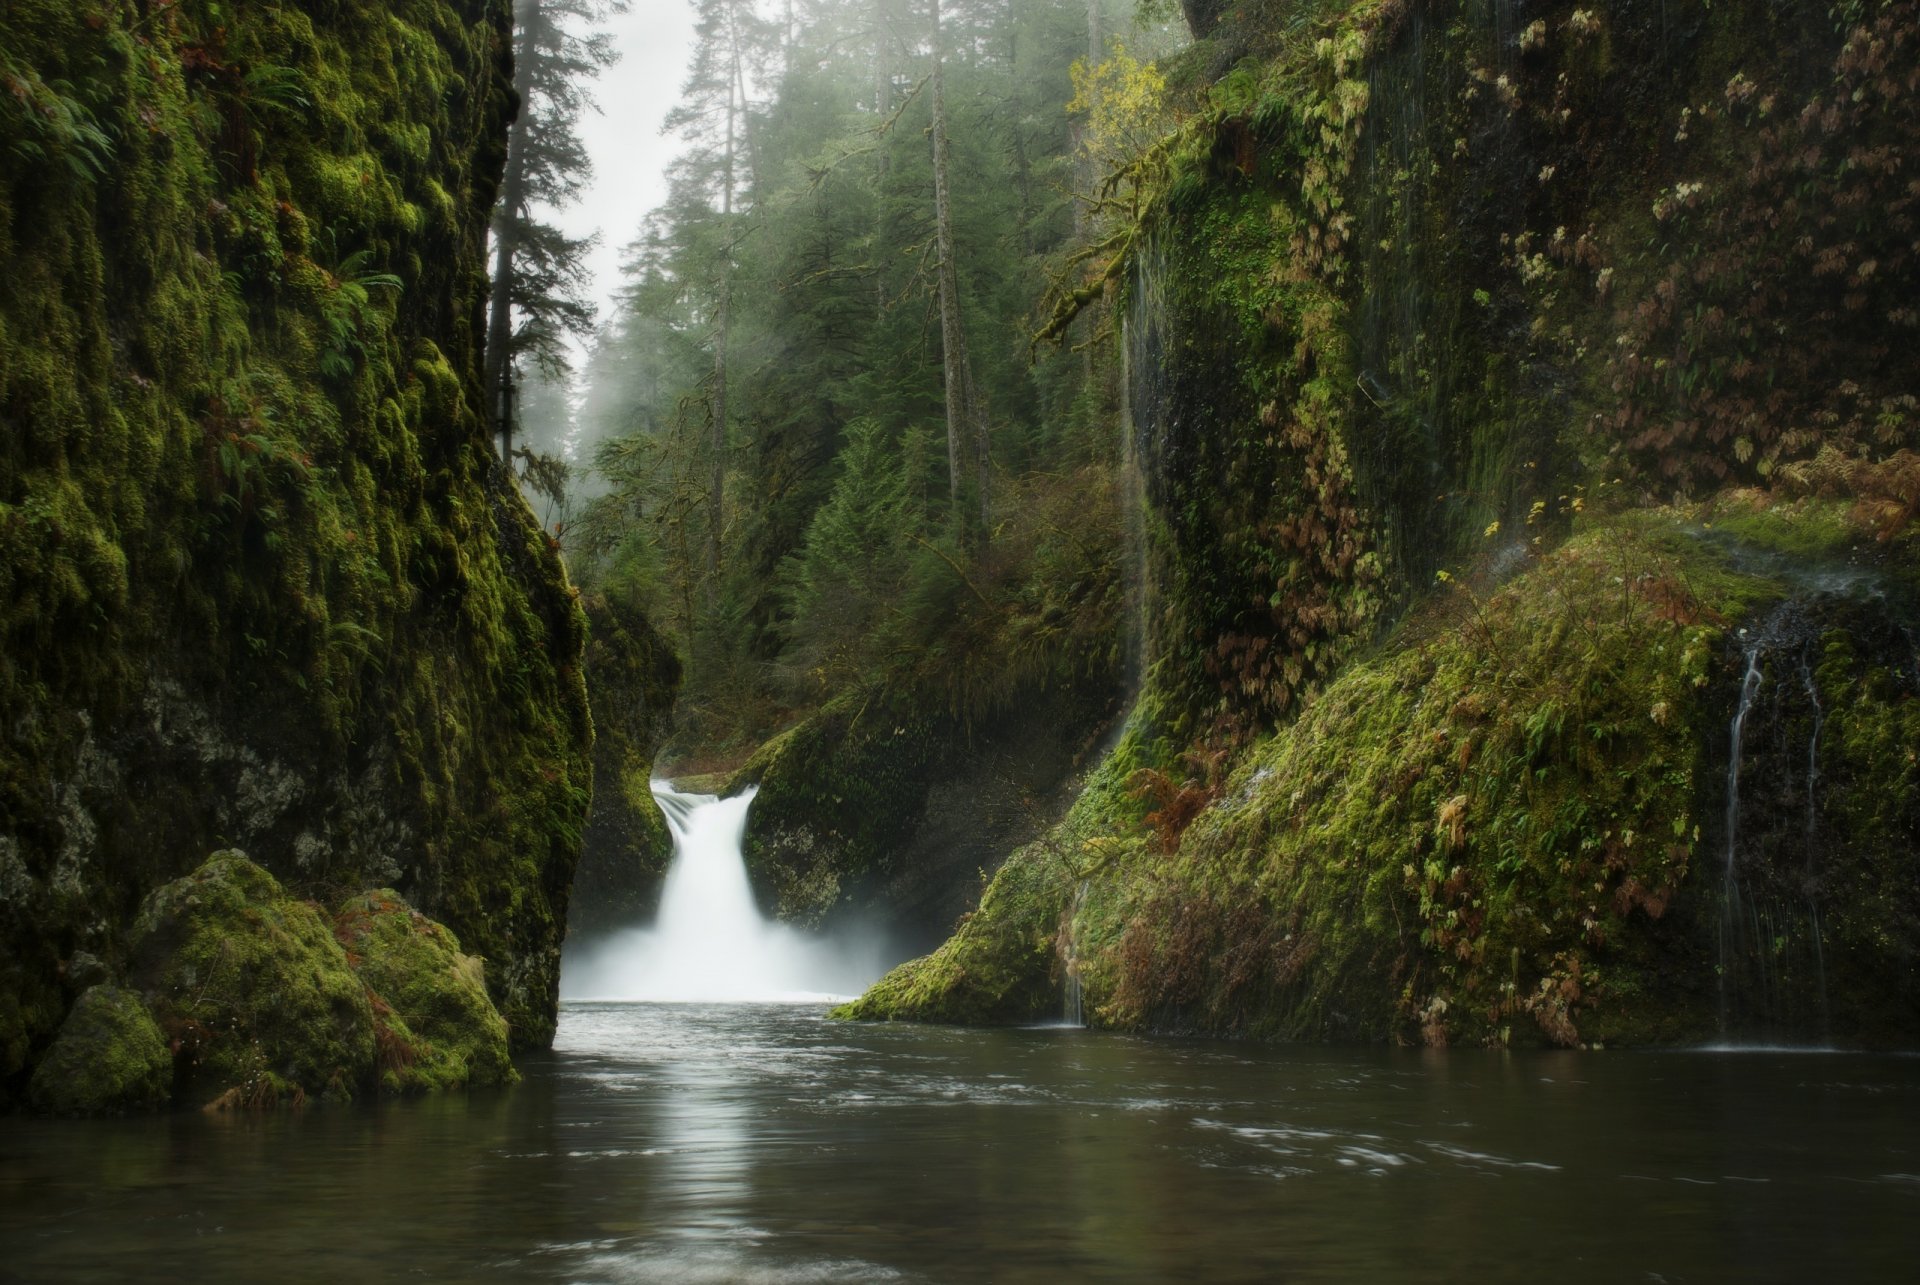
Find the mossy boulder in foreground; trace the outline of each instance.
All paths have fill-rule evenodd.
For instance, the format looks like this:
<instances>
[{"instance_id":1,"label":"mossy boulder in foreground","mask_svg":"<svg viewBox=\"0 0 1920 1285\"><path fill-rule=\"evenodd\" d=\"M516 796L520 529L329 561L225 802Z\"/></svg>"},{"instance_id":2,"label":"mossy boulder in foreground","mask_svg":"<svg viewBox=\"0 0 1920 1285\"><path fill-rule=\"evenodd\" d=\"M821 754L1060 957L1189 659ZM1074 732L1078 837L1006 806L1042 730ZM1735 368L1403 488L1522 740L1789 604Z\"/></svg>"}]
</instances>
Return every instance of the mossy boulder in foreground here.
<instances>
[{"instance_id":1,"label":"mossy boulder in foreground","mask_svg":"<svg viewBox=\"0 0 1920 1285\"><path fill-rule=\"evenodd\" d=\"M373 1006L325 917L315 905L290 899L278 881L239 851L214 853L196 872L156 889L142 906L132 937L135 981L146 991L163 1030L177 1043L183 1100L254 1105L317 1094L347 1098L372 1077L376 1054Z\"/></svg>"},{"instance_id":2,"label":"mossy boulder in foreground","mask_svg":"<svg viewBox=\"0 0 1920 1285\"><path fill-rule=\"evenodd\" d=\"M118 986L102 984L86 990L69 1014L53 1045L38 1063L30 1088L30 1099L37 1111L59 1115L109 1114L145 1110L165 1104L171 1092L172 1061L166 1042L138 993Z\"/></svg>"},{"instance_id":3,"label":"mossy boulder in foreground","mask_svg":"<svg viewBox=\"0 0 1920 1285\"><path fill-rule=\"evenodd\" d=\"M335 918L334 931L372 1000L381 1088L399 1092L509 1083L518 1078L509 1059L507 1026L487 995L482 960L463 953L453 932L418 912L391 890L380 890L350 899Z\"/></svg>"},{"instance_id":4,"label":"mossy boulder in foreground","mask_svg":"<svg viewBox=\"0 0 1920 1285\"><path fill-rule=\"evenodd\" d=\"M175 1103L234 1107L297 1103L316 1097L348 1099L368 1091L404 1092L509 1083L517 1078L509 1060L507 1025L487 994L483 960L463 953L455 935L388 890L357 895L331 919L314 903L294 899L273 876L238 851L217 852L193 873L153 891L140 910L132 938L132 978L148 1005L136 1017L134 992L96 986L77 1007L35 1080L36 1106L74 1115ZM62 1097L40 1083L79 1056L93 1059L111 1073L78 1078ZM151 1063L157 1049L162 1070L156 1088L133 1069Z\"/></svg>"}]
</instances>

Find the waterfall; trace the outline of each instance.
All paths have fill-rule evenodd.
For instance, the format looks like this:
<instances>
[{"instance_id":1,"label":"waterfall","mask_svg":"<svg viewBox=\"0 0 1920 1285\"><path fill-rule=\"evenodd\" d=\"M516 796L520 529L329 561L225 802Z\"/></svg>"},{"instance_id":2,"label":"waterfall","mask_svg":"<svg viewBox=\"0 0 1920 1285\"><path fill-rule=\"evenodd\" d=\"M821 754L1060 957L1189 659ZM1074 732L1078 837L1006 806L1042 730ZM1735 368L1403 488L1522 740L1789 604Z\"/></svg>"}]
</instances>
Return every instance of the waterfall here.
<instances>
[{"instance_id":1,"label":"waterfall","mask_svg":"<svg viewBox=\"0 0 1920 1285\"><path fill-rule=\"evenodd\" d=\"M1083 1028L1086 1024L1084 1012L1082 985L1078 964L1075 925L1091 881L1083 878L1078 885L1063 928L1064 946L1063 972L1065 977L1063 1015L1064 1024Z\"/></svg>"},{"instance_id":2,"label":"waterfall","mask_svg":"<svg viewBox=\"0 0 1920 1285\"><path fill-rule=\"evenodd\" d=\"M562 989L565 999L727 1002L811 1000L855 995L876 980L883 968L879 941L815 938L762 916L750 886L742 845L754 789L728 799L676 792L668 782L654 781L651 789L673 835L674 849L654 924L628 930L577 951L563 974Z\"/></svg>"},{"instance_id":3,"label":"waterfall","mask_svg":"<svg viewBox=\"0 0 1920 1285\"><path fill-rule=\"evenodd\" d=\"M1722 1036L1728 1032L1728 978L1733 965L1732 954L1736 940L1740 904L1737 866L1740 768L1745 725L1763 681L1761 663L1766 649L1762 634L1748 640L1745 655L1747 664L1731 729L1726 801L1723 901L1720 927L1719 1014Z\"/></svg>"},{"instance_id":4,"label":"waterfall","mask_svg":"<svg viewBox=\"0 0 1920 1285\"><path fill-rule=\"evenodd\" d=\"M1725 794L1723 884L1717 931L1719 1025L1722 1038L1823 1039L1830 1029L1826 943L1826 852L1830 837L1820 815L1821 741L1827 716L1815 667L1823 632L1853 609L1839 592L1854 586L1829 574L1803 574L1809 588L1782 602L1750 630L1740 631L1740 683L1729 728Z\"/></svg>"},{"instance_id":5,"label":"waterfall","mask_svg":"<svg viewBox=\"0 0 1920 1285\"><path fill-rule=\"evenodd\" d=\"M1804 688L1812 710L1812 721L1807 753L1806 874L1806 893L1811 941L1813 947L1822 1038L1827 1037L1831 1030L1822 924L1818 903L1814 893L1818 870L1818 801L1817 796L1819 739L1825 715L1821 702L1810 656L1803 659L1801 672Z\"/></svg>"}]
</instances>

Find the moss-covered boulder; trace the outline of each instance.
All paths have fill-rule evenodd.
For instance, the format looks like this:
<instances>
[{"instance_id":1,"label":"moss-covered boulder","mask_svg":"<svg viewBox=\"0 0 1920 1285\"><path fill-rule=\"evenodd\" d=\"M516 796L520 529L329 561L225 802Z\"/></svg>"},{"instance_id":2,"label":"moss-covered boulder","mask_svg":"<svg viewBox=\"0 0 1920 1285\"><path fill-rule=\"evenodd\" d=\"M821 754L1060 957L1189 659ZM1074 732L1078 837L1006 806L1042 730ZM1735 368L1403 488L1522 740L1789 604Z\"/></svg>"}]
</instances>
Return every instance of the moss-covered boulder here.
<instances>
[{"instance_id":1,"label":"moss-covered boulder","mask_svg":"<svg viewBox=\"0 0 1920 1285\"><path fill-rule=\"evenodd\" d=\"M390 889L352 897L334 917L333 931L346 951L347 962L367 988L371 1000L381 1088L393 1093L510 1083L518 1078L509 1059L507 1026L486 992L483 960L462 953L454 933L413 909Z\"/></svg>"},{"instance_id":2,"label":"moss-covered boulder","mask_svg":"<svg viewBox=\"0 0 1920 1285\"><path fill-rule=\"evenodd\" d=\"M71 1010L51 1048L38 1061L30 1087L30 1101L35 1110L54 1115L97 1115L150 1110L166 1104L172 1091L173 1060L163 1036L138 992L104 983L86 990Z\"/></svg>"},{"instance_id":3,"label":"moss-covered boulder","mask_svg":"<svg viewBox=\"0 0 1920 1285\"><path fill-rule=\"evenodd\" d=\"M757 785L744 841L749 873L766 909L784 920L818 928L842 917L880 919L904 942L935 944L978 892L979 872L996 867L1010 851L1040 835L1064 810L1121 710L1114 671L1105 665L1091 681L1029 690L1021 706L970 725L940 705L940 697L924 687L842 696L763 745L720 792L729 795Z\"/></svg>"},{"instance_id":4,"label":"moss-covered boulder","mask_svg":"<svg viewBox=\"0 0 1920 1285\"><path fill-rule=\"evenodd\" d=\"M236 850L213 854L196 872L154 890L142 906L131 937L132 979L146 994L161 1028L176 1045L179 1076L177 1100L189 1104L259 1105L318 1096L349 1098L372 1079L377 1053L373 1004L325 916L313 904L292 899L274 877Z\"/></svg>"}]
</instances>

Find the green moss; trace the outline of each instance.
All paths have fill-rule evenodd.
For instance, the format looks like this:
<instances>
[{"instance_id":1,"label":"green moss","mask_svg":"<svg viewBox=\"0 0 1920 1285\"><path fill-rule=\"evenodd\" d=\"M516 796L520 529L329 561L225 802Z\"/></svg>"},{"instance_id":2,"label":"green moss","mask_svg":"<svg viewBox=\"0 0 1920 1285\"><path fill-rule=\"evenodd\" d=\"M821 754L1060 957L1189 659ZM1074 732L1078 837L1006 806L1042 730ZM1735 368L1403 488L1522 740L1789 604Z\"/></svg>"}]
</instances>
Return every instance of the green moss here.
<instances>
[{"instance_id":1,"label":"green moss","mask_svg":"<svg viewBox=\"0 0 1920 1285\"><path fill-rule=\"evenodd\" d=\"M311 903L293 900L270 874L237 851L216 853L192 874L158 888L144 901L130 938L132 982L145 991L163 1032L180 1044L181 1095L187 1102L254 1105L317 1096L349 1098L371 1077L376 1055L374 1015L368 994L323 915Z\"/></svg>"},{"instance_id":2,"label":"green moss","mask_svg":"<svg viewBox=\"0 0 1920 1285\"><path fill-rule=\"evenodd\" d=\"M173 1061L159 1029L137 992L110 985L98 985L85 992L70 1011L53 1045L37 1063L29 1096L35 1110L54 1115L94 1115L146 1110L165 1104L171 1094Z\"/></svg>"},{"instance_id":3,"label":"green moss","mask_svg":"<svg viewBox=\"0 0 1920 1285\"><path fill-rule=\"evenodd\" d=\"M932 954L897 966L856 1001L837 1007L830 1015L839 1020L903 1020L960 1024L1001 1024L1031 1021L1061 1013L1065 977L1060 948L1076 940L1077 910L1102 899L1115 874L1142 846L1131 834L1140 824L1142 808L1128 786L1137 770L1159 762L1164 750L1161 702L1151 693L1136 704L1113 751L1099 764L1064 819L1040 838L1007 858L984 888L976 908L963 917L950 938Z\"/></svg>"},{"instance_id":4,"label":"green moss","mask_svg":"<svg viewBox=\"0 0 1920 1285\"><path fill-rule=\"evenodd\" d=\"M977 910L962 919L951 938L932 954L894 968L856 1001L837 1007L830 1015L839 1020L902 1020L977 1025L1025 1022L1061 1011L1055 943L1062 906L1062 885L1041 847L1017 852L988 886Z\"/></svg>"},{"instance_id":5,"label":"green moss","mask_svg":"<svg viewBox=\"0 0 1920 1285\"><path fill-rule=\"evenodd\" d=\"M682 672L670 647L641 613L614 594L591 594L584 600L591 631L584 667L592 697L596 736L594 750L594 796L583 835L583 850L573 889L569 924L575 933L602 932L638 923L652 913L671 852L671 836L650 791L654 757L666 735Z\"/></svg>"},{"instance_id":6,"label":"green moss","mask_svg":"<svg viewBox=\"0 0 1920 1285\"><path fill-rule=\"evenodd\" d=\"M84 935L104 955L124 945L126 912L200 853L242 842L297 893L325 898L394 883L487 960L489 987L521 1047L551 1038L566 901L591 788L582 617L553 546L491 458L478 391L485 240L509 113L505 0L440 0L259 7L181 3L161 12L24 0L0 12L0 140L23 137L13 78L62 89L109 137L102 164L89 168L68 138L0 166L0 409L9 427L0 458L0 718L19 732L0 747L0 811L17 841L25 882L0 905L0 993L36 997L17 1009L28 1056L53 1036L60 943ZM250 793L251 783L297 779L299 789ZM121 783L147 783L137 807Z\"/></svg>"},{"instance_id":7,"label":"green moss","mask_svg":"<svg viewBox=\"0 0 1920 1285\"><path fill-rule=\"evenodd\" d=\"M507 1027L487 994L482 960L462 953L453 933L411 908L389 889L354 897L334 916L333 931L347 952L347 961L367 988L373 1012L381 1085L390 1092L406 1092L513 1083L518 1077L508 1058Z\"/></svg>"},{"instance_id":8,"label":"green moss","mask_svg":"<svg viewBox=\"0 0 1920 1285\"><path fill-rule=\"evenodd\" d=\"M1289 726L1251 747L1224 782L1187 781L1209 803L1165 851L1166 829L1141 834L1137 783L1168 776L1171 755L1141 719L1053 843L1016 853L945 947L890 974L843 1016L991 1022L1052 1011L1069 954L1093 1021L1117 1026L1286 1038L1355 1038L1437 1043L1669 1043L1706 1038L1717 1029L1714 944L1720 862L1699 860L1716 842L1729 678L1728 628L1773 610L1789 586L1742 569L1739 554L1702 538L1690 515L1641 513L1595 523L1558 550L1528 554L1525 572L1504 587L1458 580L1332 681ZM1832 1029L1877 1044L1897 1042L1919 941L1911 865L1917 696L1896 665L1855 656L1835 633L1819 675L1828 721L1819 769L1833 834L1821 885ZM1752 886L1802 886L1800 848L1774 858L1764 842ZM1780 752L1804 764L1806 729L1783 726ZM1901 654L1889 638L1873 654Z\"/></svg>"}]
</instances>

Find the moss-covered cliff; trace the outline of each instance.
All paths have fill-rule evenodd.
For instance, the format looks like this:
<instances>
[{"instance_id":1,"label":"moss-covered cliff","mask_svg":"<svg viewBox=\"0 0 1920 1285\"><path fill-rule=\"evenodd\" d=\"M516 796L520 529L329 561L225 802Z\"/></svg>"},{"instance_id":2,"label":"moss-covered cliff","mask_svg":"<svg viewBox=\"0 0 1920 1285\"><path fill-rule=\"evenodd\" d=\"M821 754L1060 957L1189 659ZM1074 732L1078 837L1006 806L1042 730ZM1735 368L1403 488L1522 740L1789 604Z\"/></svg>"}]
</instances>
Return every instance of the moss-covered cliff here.
<instances>
[{"instance_id":1,"label":"moss-covered cliff","mask_svg":"<svg viewBox=\"0 0 1920 1285\"><path fill-rule=\"evenodd\" d=\"M568 889L588 798L590 730L580 662L585 622L554 551L492 458L477 407L484 238L511 105L505 0L345 1L313 6L5 0L0 18L0 729L0 1083L15 1094L96 962L120 974L141 898L225 845L241 845L296 892L331 903L368 888L396 887L485 960L487 986L521 1047L550 1037Z\"/></svg>"},{"instance_id":2,"label":"moss-covered cliff","mask_svg":"<svg viewBox=\"0 0 1920 1285\"><path fill-rule=\"evenodd\" d=\"M1070 968L1101 1022L1281 1036L1654 1042L1761 1031L1885 1044L1920 1035L1913 596L1920 434L1920 196L1910 159L1920 138L1920 4L1620 5L1252 1L1203 9L1202 39L1173 72L1188 101L1185 122L1135 170L1147 210L1131 243L1127 335L1136 446L1147 480L1154 611L1150 686L1116 761L1053 842L1015 856L947 947L883 980L854 1015L1010 1020L1053 1006ZM1746 808L1729 808L1729 734L1751 673L1772 707L1757 709Z\"/></svg>"},{"instance_id":3,"label":"moss-covered cliff","mask_svg":"<svg viewBox=\"0 0 1920 1285\"><path fill-rule=\"evenodd\" d=\"M652 916L672 849L672 839L650 787L655 754L668 733L673 699L682 670L672 650L644 616L615 593L591 593L584 597L590 633L585 670L593 704L595 731L593 762L594 795L586 822L569 923L572 933L591 935L634 925Z\"/></svg>"}]
</instances>

